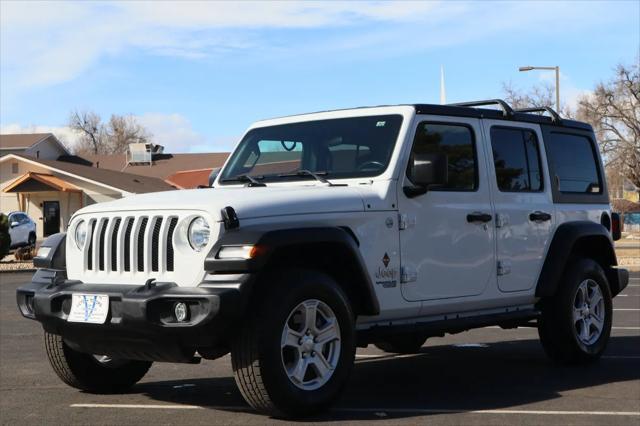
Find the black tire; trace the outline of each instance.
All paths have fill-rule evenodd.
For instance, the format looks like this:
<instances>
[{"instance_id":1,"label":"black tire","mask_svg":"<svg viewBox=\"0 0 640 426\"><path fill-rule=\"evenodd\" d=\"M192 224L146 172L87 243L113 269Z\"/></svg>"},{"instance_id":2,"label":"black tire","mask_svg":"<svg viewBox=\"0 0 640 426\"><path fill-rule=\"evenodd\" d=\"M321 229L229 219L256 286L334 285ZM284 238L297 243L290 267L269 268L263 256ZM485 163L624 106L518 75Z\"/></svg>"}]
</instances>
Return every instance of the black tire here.
<instances>
[{"instance_id":1,"label":"black tire","mask_svg":"<svg viewBox=\"0 0 640 426\"><path fill-rule=\"evenodd\" d=\"M592 362L598 359L605 350L609 340L612 321L612 300L610 288L605 274L601 266L592 259L580 258L573 258L569 263L566 268L556 295L541 302L542 317L539 322L538 330L541 343L548 357L557 362L569 364ZM573 310L579 286L588 279L596 283L601 292L604 304L604 320L602 330L598 338L590 344L585 344L580 340L573 317Z\"/></svg>"},{"instance_id":2,"label":"black tire","mask_svg":"<svg viewBox=\"0 0 640 426\"><path fill-rule=\"evenodd\" d=\"M243 326L239 334L232 344L232 365L237 385L247 403L260 412L277 417L295 417L312 415L326 409L338 398L346 383L353 367L355 355L355 329L354 316L347 297L344 292L331 277L320 272L307 270L289 270L262 280L258 285L266 290L258 294L249 310L252 314ZM301 389L290 380L285 369L281 346L282 333L292 311L303 302L315 299L323 303L331 309L337 321L340 334L340 352L334 356L337 362L332 374L322 386L314 390Z\"/></svg>"},{"instance_id":3,"label":"black tire","mask_svg":"<svg viewBox=\"0 0 640 426\"><path fill-rule=\"evenodd\" d=\"M61 336L45 332L44 340L46 352L50 363L54 371L63 382L72 387L92 393L120 393L127 390L143 378L151 366L153 362L130 360L110 360L102 363L92 355L78 352L65 343Z\"/></svg>"},{"instance_id":4,"label":"black tire","mask_svg":"<svg viewBox=\"0 0 640 426\"><path fill-rule=\"evenodd\" d=\"M426 337L419 335L408 334L404 335L392 336L380 341L375 342L376 347L388 353L411 354L420 352L420 350L426 341Z\"/></svg>"},{"instance_id":5,"label":"black tire","mask_svg":"<svg viewBox=\"0 0 640 426\"><path fill-rule=\"evenodd\" d=\"M36 241L36 234L34 233L30 233L28 239L28 246L31 247L35 247Z\"/></svg>"}]
</instances>

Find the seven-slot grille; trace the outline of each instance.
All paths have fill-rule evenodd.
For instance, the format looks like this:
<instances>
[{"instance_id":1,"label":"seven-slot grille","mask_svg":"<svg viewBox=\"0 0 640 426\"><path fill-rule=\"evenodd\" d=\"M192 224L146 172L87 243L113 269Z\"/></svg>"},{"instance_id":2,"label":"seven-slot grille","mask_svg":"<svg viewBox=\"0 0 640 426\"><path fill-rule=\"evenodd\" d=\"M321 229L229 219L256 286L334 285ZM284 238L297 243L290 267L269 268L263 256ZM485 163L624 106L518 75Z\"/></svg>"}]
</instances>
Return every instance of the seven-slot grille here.
<instances>
[{"instance_id":1,"label":"seven-slot grille","mask_svg":"<svg viewBox=\"0 0 640 426\"><path fill-rule=\"evenodd\" d=\"M88 239L85 251L85 269L90 271L141 272L172 272L174 268L174 257L173 236L178 220L178 216L143 216L137 217L125 216L123 217L111 217L93 218L89 220Z\"/></svg>"}]
</instances>

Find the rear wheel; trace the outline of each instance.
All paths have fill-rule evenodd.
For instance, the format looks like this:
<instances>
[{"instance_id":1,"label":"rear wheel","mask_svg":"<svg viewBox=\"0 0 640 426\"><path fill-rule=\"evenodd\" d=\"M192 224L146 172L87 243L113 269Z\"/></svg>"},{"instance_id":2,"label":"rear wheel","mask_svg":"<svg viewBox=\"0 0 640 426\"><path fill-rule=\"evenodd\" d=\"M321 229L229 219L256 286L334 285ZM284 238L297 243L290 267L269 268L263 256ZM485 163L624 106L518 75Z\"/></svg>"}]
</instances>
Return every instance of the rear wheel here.
<instances>
[{"instance_id":1,"label":"rear wheel","mask_svg":"<svg viewBox=\"0 0 640 426\"><path fill-rule=\"evenodd\" d=\"M30 233L28 239L28 246L31 247L35 247L36 241L36 237L35 233Z\"/></svg>"},{"instance_id":2,"label":"rear wheel","mask_svg":"<svg viewBox=\"0 0 640 426\"><path fill-rule=\"evenodd\" d=\"M270 286L257 300L253 317L245 324L241 332L232 345L232 363L237 385L246 401L257 410L274 416L298 416L314 414L326 408L337 399L345 385L353 365L355 353L354 319L347 297L333 279L319 271L295 270L273 276L261 284Z\"/></svg>"},{"instance_id":3,"label":"rear wheel","mask_svg":"<svg viewBox=\"0 0 640 426\"><path fill-rule=\"evenodd\" d=\"M409 334L405 335L392 336L375 343L376 347L386 352L391 353L409 354L414 353L418 353L426 341L426 336Z\"/></svg>"},{"instance_id":4,"label":"rear wheel","mask_svg":"<svg viewBox=\"0 0 640 426\"><path fill-rule=\"evenodd\" d=\"M78 389L94 393L117 393L125 391L142 379L153 363L145 361L114 359L103 355L94 355L78 352L65 343L61 336L45 332L45 347L49 361L54 371L62 381L68 385Z\"/></svg>"},{"instance_id":5,"label":"rear wheel","mask_svg":"<svg viewBox=\"0 0 640 426\"><path fill-rule=\"evenodd\" d=\"M612 319L612 297L606 276L600 265L591 259L573 259L564 272L561 285L554 297L542 301L542 315L538 329L541 342L546 353L553 360L566 363L576 363L593 361L599 358L606 348L610 335Z\"/></svg>"}]
</instances>

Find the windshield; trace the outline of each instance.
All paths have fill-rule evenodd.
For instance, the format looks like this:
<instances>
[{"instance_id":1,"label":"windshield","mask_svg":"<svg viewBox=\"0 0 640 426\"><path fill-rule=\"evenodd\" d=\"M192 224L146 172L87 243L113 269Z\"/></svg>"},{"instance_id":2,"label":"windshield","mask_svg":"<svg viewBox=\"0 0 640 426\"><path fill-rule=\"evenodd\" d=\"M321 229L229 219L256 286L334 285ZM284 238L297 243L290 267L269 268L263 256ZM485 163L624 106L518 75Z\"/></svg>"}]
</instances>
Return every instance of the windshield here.
<instances>
[{"instance_id":1,"label":"windshield","mask_svg":"<svg viewBox=\"0 0 640 426\"><path fill-rule=\"evenodd\" d=\"M373 116L333 119L295 123L251 129L241 141L221 175L220 183L231 183L246 182L251 178L262 182L297 179L315 179L309 172L331 178L371 177L379 175L386 170L397 138L402 121L402 115L381 115Z\"/></svg>"}]
</instances>

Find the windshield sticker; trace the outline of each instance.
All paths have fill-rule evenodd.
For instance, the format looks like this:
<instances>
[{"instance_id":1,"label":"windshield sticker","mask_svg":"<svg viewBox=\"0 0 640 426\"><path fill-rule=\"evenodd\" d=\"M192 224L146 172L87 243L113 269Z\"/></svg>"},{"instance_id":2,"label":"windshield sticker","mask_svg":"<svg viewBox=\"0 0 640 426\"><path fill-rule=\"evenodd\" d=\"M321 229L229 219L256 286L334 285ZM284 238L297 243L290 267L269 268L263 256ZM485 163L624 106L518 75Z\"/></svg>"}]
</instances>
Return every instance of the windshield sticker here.
<instances>
[{"instance_id":1,"label":"windshield sticker","mask_svg":"<svg viewBox=\"0 0 640 426\"><path fill-rule=\"evenodd\" d=\"M379 121L376 123L376 127L384 127L386 123L386 121Z\"/></svg>"}]
</instances>

